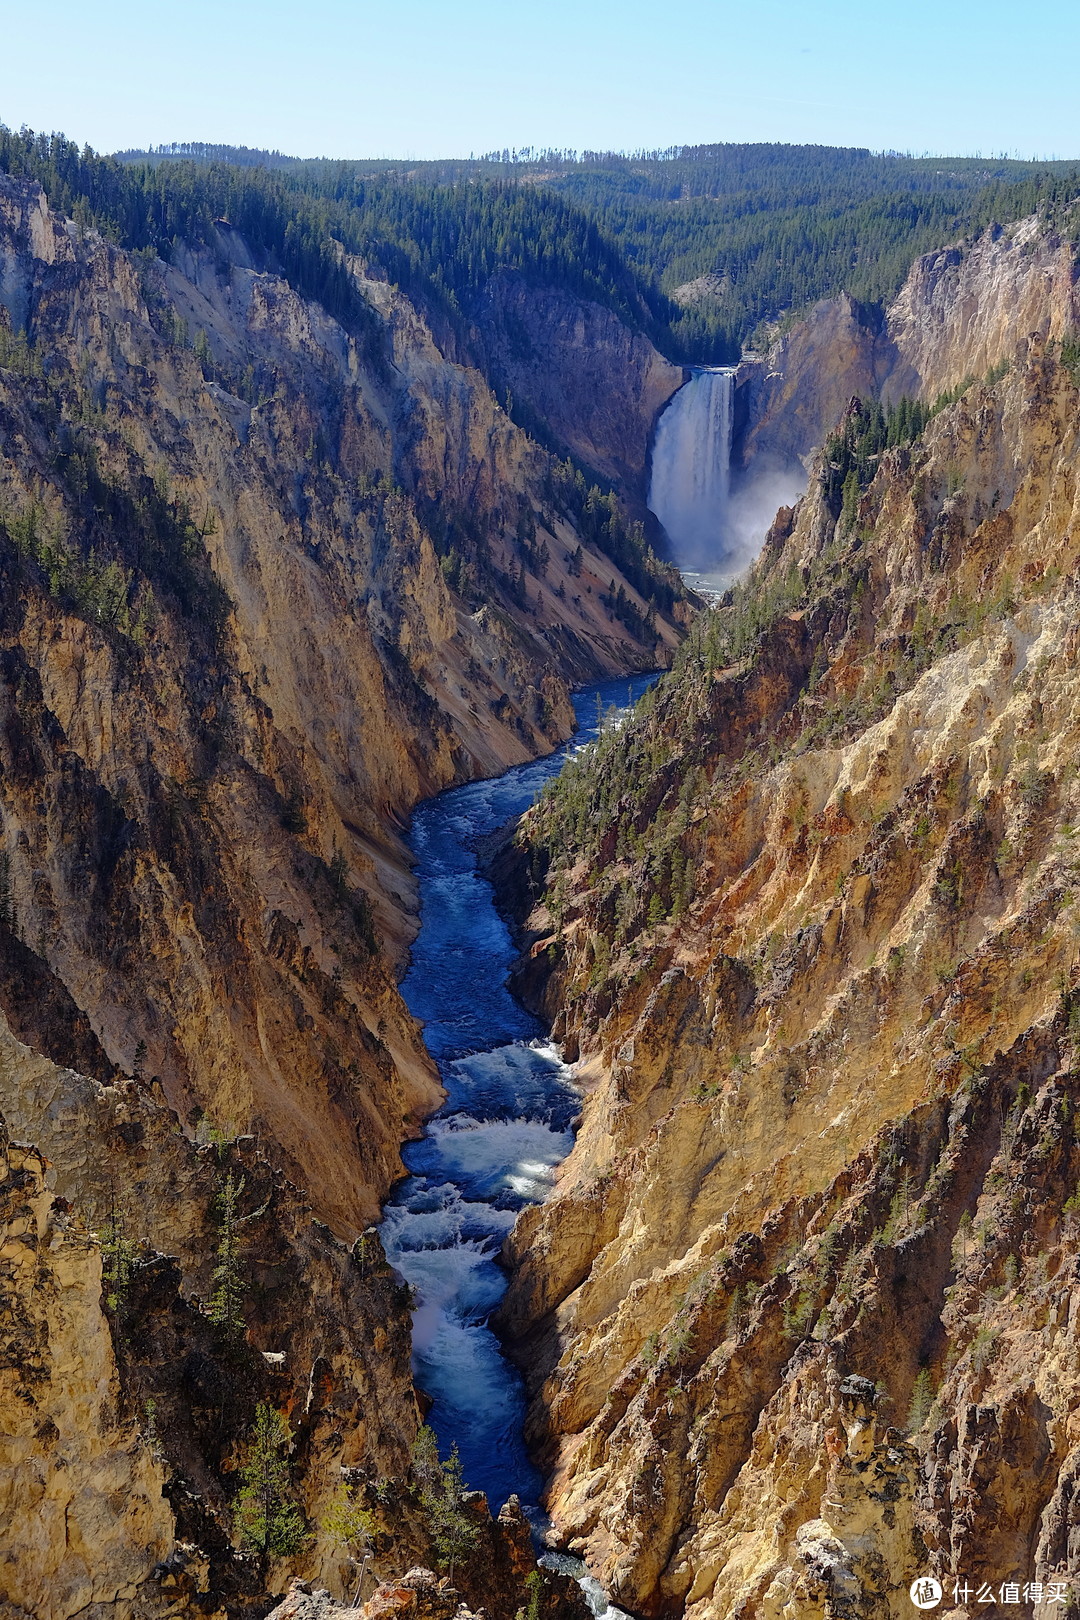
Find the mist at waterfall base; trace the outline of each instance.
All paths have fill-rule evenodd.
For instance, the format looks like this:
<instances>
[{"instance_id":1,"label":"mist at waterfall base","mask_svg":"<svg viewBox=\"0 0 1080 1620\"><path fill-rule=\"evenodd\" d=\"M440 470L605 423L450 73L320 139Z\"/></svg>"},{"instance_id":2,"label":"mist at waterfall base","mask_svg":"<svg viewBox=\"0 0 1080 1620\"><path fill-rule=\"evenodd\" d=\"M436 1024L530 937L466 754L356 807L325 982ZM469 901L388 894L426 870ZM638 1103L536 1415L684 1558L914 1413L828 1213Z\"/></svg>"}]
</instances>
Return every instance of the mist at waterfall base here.
<instances>
[{"instance_id":1,"label":"mist at waterfall base","mask_svg":"<svg viewBox=\"0 0 1080 1620\"><path fill-rule=\"evenodd\" d=\"M570 752L595 737L603 710L633 703L656 677L642 676L589 687L574 698L579 728L571 742L552 756L512 769L501 777L452 789L417 807L409 834L420 891L420 927L402 989L409 1010L423 1022L426 1040L449 1096L421 1139L403 1150L409 1177L397 1187L384 1211L382 1237L388 1259L414 1289L414 1371L419 1386L433 1401L428 1418L445 1457L456 1444L468 1487L485 1491L495 1512L515 1492L535 1518L542 1484L521 1438L526 1399L519 1374L507 1360L487 1322L507 1287L497 1254L518 1213L550 1191L556 1166L569 1153L581 1100L567 1069L539 1023L511 996L506 983L515 952L508 929L496 910L491 886L479 872L475 842L526 809Z\"/></svg>"},{"instance_id":2,"label":"mist at waterfall base","mask_svg":"<svg viewBox=\"0 0 1080 1620\"><path fill-rule=\"evenodd\" d=\"M648 504L667 534L672 558L691 586L708 591L721 591L755 560L779 506L791 504L805 491L806 481L800 469L763 463L734 478L731 469L735 368L694 368L690 379L673 396L659 417L653 443Z\"/></svg>"}]
</instances>

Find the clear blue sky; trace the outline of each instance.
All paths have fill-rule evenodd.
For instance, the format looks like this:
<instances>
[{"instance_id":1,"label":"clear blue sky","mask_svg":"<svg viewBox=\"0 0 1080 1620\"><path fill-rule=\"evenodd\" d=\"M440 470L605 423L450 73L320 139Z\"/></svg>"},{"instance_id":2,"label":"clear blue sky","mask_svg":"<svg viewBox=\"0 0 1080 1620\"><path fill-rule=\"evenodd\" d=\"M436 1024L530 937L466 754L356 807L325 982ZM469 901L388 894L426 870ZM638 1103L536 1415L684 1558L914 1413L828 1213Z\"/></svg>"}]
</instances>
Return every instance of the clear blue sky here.
<instances>
[{"instance_id":1,"label":"clear blue sky","mask_svg":"<svg viewBox=\"0 0 1080 1620\"><path fill-rule=\"evenodd\" d=\"M937 152L1079 157L1080 5L1066 0L903 0L884 7L870 0L652 0L398 0L187 0L175 5L129 0L55 0L46 8L5 5L0 43L0 121L64 132L101 150L188 138L277 148L300 155L428 157L527 145L623 149L728 140L783 140Z\"/></svg>"}]
</instances>

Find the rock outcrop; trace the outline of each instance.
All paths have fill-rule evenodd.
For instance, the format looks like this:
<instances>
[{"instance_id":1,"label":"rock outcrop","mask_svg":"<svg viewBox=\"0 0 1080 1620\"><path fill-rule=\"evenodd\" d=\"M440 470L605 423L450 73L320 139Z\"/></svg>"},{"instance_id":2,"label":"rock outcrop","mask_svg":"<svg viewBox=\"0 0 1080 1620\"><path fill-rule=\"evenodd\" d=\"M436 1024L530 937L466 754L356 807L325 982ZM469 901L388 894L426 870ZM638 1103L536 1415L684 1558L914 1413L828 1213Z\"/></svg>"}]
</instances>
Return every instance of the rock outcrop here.
<instances>
[{"instance_id":1,"label":"rock outcrop","mask_svg":"<svg viewBox=\"0 0 1080 1620\"><path fill-rule=\"evenodd\" d=\"M561 1534L631 1611L709 1619L909 1613L906 1582L922 1571L961 1591L955 1615L1010 1613L1001 1583L1059 1593L1079 1576L1071 1505L1077 1464L1075 1318L1079 1091L1075 840L1080 709L1076 628L1080 394L1044 317L1003 378L971 386L915 439L864 468L858 503L842 518L834 474L819 463L801 506L780 515L747 591L700 623L674 673L626 726L565 775L556 797L525 820L519 880L540 893L521 981L577 1060L585 1097L583 1126L551 1201L521 1217L507 1251L516 1270L503 1320L533 1388L530 1430L551 1473L550 1509ZM854 1374L875 1384L880 1437L853 1450L844 1392Z\"/></svg>"},{"instance_id":2,"label":"rock outcrop","mask_svg":"<svg viewBox=\"0 0 1080 1620\"><path fill-rule=\"evenodd\" d=\"M123 1405L110 1330L101 1308L101 1253L56 1204L46 1184L46 1162L36 1149L11 1143L0 1121L0 1477L0 1516L5 1527L0 1565L0 1613L6 1616L129 1612L153 1565L173 1549L173 1517L162 1493L164 1474ZM170 1613L167 1605L147 1613Z\"/></svg>"},{"instance_id":3,"label":"rock outcrop","mask_svg":"<svg viewBox=\"0 0 1080 1620\"><path fill-rule=\"evenodd\" d=\"M736 460L745 471L770 463L789 466L805 460L822 441L853 396L896 402L903 396L931 400L1008 362L1032 331L1057 340L1075 327L1080 316L1073 248L1033 216L1007 228L992 225L976 239L924 255L914 263L896 299L884 310L862 305L845 294L821 301L777 340L766 355L745 360L738 371Z\"/></svg>"},{"instance_id":4,"label":"rock outcrop","mask_svg":"<svg viewBox=\"0 0 1080 1620\"><path fill-rule=\"evenodd\" d=\"M38 1046L82 1047L100 1078L59 1066L20 1041L0 1016L0 1498L6 1525L0 1567L0 1614L6 1619L164 1620L169 1617L261 1615L294 1570L342 1598L366 1572L369 1588L434 1555L431 1527L412 1475L411 1449L421 1422L410 1376L410 1299L370 1229L348 1248L314 1217L308 1200L269 1164L253 1136L189 1141L155 1087L112 1070L83 1018L39 957L8 940L7 962L39 986L42 1016L34 1020L16 996L6 967L0 982L0 1004L14 1000ZM536 1570L528 1524L513 1499L495 1519L476 1495L467 1499L477 1542L456 1574L458 1592L494 1620L513 1620L538 1582L547 1613L560 1620L583 1620L582 1600L574 1583ZM279 1414L283 1473L274 1487L293 1505L303 1532L287 1556L268 1557L245 1545L236 1518L261 1408ZM341 1533L343 1503L355 1505L366 1547L360 1560Z\"/></svg>"},{"instance_id":5,"label":"rock outcrop","mask_svg":"<svg viewBox=\"0 0 1080 1620\"><path fill-rule=\"evenodd\" d=\"M497 1609L481 1606L475 1597L466 1599L459 1588L468 1584L467 1580L454 1582L447 1575L440 1579L429 1568L415 1567L393 1582L381 1583L365 1602L352 1605L336 1603L327 1591L298 1580L266 1620L479 1620L490 1612L505 1612L505 1603L496 1598ZM590 1612L579 1589L567 1579L534 1568L532 1585L513 1584L507 1591L525 1599L525 1605L547 1620L586 1620ZM488 1582L489 1604L492 1583Z\"/></svg>"},{"instance_id":6,"label":"rock outcrop","mask_svg":"<svg viewBox=\"0 0 1080 1620\"><path fill-rule=\"evenodd\" d=\"M370 1232L350 1251L319 1223L298 1191L267 1165L254 1140L187 1142L174 1116L135 1081L115 1072L107 1083L60 1068L19 1042L0 1021L0 1109L16 1137L34 1134L38 1147L9 1146L4 1250L10 1262L3 1303L9 1376L1 1407L17 1423L4 1444L14 1448L5 1521L13 1554L0 1562L0 1593L18 1614L127 1616L249 1612L262 1590L258 1560L232 1547L237 1479L259 1400L290 1415L296 1499L311 1530L304 1551L304 1566L337 1582L341 1555L321 1526L345 1475L407 1483L410 1447L419 1421L409 1373L409 1303ZM230 1329L212 1307L222 1262L222 1198L234 1191L236 1325Z\"/></svg>"},{"instance_id":7,"label":"rock outcrop","mask_svg":"<svg viewBox=\"0 0 1080 1620\"><path fill-rule=\"evenodd\" d=\"M745 475L765 463L797 467L822 441L854 395L877 399L895 362L895 353L884 332L880 312L843 294L821 301L772 345L767 355L742 360L737 370L735 402L736 428L732 463Z\"/></svg>"}]
</instances>

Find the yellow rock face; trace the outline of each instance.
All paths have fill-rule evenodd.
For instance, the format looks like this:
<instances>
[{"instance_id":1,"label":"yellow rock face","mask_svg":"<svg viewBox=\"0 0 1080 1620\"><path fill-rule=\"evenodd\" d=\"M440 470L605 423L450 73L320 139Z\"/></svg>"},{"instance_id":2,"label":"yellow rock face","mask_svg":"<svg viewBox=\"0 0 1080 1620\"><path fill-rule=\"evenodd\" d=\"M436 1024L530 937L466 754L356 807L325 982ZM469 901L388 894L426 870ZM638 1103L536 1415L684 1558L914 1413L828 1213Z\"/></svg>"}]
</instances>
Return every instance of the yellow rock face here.
<instances>
[{"instance_id":1,"label":"yellow rock face","mask_svg":"<svg viewBox=\"0 0 1080 1620\"><path fill-rule=\"evenodd\" d=\"M33 363L0 371L0 517L18 539L3 581L0 820L19 930L68 988L113 1062L157 1078L184 1123L257 1134L338 1233L352 1238L372 1220L401 1166L398 1149L442 1094L393 979L413 930L415 901L400 829L417 798L545 752L570 733L569 683L664 660L679 632L664 620L647 647L602 602L620 572L586 545L570 573L579 538L567 517L547 508L546 563L524 558L517 531L540 507L551 460L507 418L480 372L448 360L409 301L353 265L358 284L383 317L386 356L378 364L332 319L276 276L256 272L237 233L222 229L216 255L178 250L174 264L145 263L56 218L35 186L4 178L0 193L5 298L17 323L33 312ZM137 579L127 631L97 597L80 604L44 555L110 556L126 544ZM453 596L432 541L439 524L468 523L483 537L489 601ZM365 944L367 909L380 954Z\"/></svg>"},{"instance_id":2,"label":"yellow rock face","mask_svg":"<svg viewBox=\"0 0 1080 1620\"><path fill-rule=\"evenodd\" d=\"M239 1548L233 1516L237 1474L258 1400L285 1414L293 1437L291 1489L310 1532L295 1559L264 1573L273 1590L295 1568L341 1591L351 1573L325 1521L348 1469L368 1478L401 1482L419 1420L409 1367L408 1304L371 1233L351 1252L313 1219L309 1203L266 1163L253 1139L196 1147L140 1084L118 1075L110 1085L56 1066L15 1039L0 1016L0 1459L4 1532L0 1547L0 1614L61 1620L99 1608L115 1620L225 1614L250 1592L258 1570ZM240 1184L242 1345L225 1346L206 1317L221 1237L219 1199L226 1174ZM414 1555L415 1539L397 1522L387 1540L391 1568ZM110 1244L125 1243L131 1268L118 1287ZM33 1133L41 1148L9 1140Z\"/></svg>"},{"instance_id":3,"label":"yellow rock face","mask_svg":"<svg viewBox=\"0 0 1080 1620\"><path fill-rule=\"evenodd\" d=\"M749 420L737 451L749 467L774 460L805 461L839 419L853 395L898 401L903 395L933 401L943 392L985 375L1033 333L1058 340L1073 329L1080 313L1070 244L1032 217L1008 228L993 226L972 242L943 249L916 260L896 298L883 314L844 295L822 301L773 345L767 356L744 361L738 376Z\"/></svg>"},{"instance_id":4,"label":"yellow rock face","mask_svg":"<svg viewBox=\"0 0 1080 1620\"><path fill-rule=\"evenodd\" d=\"M907 1583L921 1571L979 1582L1053 1580L1074 1569L1068 1536L1079 1372L1072 1335L1080 1083L1075 1059L1080 715L1076 605L1080 395L1039 333L1016 348L1004 379L973 386L909 448L885 452L846 532L818 486L777 524L740 612L760 614L745 657L709 661L702 635L647 713L624 730L618 753L571 807L590 854L554 858L545 903L534 913L534 982L553 958L543 1001L580 1061L587 1091L582 1131L551 1202L523 1216L508 1246L517 1271L504 1316L535 1383L530 1427L552 1469L551 1511L560 1530L631 1610L712 1620L908 1614ZM875 1430L844 1437L842 1385L853 1374L877 1385ZM544 844L544 812L527 829Z\"/></svg>"},{"instance_id":5,"label":"yellow rock face","mask_svg":"<svg viewBox=\"0 0 1080 1620\"><path fill-rule=\"evenodd\" d=\"M257 272L241 238L221 226L211 253L178 248L170 265L127 254L52 214L36 187L0 177L0 325L31 333L0 368L0 1009L0 1111L18 1142L0 1153L0 1604L3 1620L153 1620L265 1610L294 1573L352 1592L358 1578L325 1524L346 1482L378 1517L377 1573L392 1576L432 1553L422 1518L404 1485L419 1417L410 1374L409 1301L367 1229L401 1167L400 1148L443 1094L395 979L415 927L415 898L402 831L418 798L549 751L572 729L569 684L664 663L680 636L674 621L648 622L647 605L551 494L554 461L512 423L480 372L449 358L404 296L349 267L383 324L378 355L276 276ZM289 1487L308 1532L298 1553L263 1564L241 1546L234 1510L258 1401L286 1424ZM226 1184L239 1197L244 1307L229 1335L212 1310ZM101 1300L105 1229L120 1229L135 1258L123 1307ZM650 345L636 344L643 424L670 377ZM505 1536L489 1524L487 1546L506 1559ZM506 1545L528 1560L524 1522ZM517 1578L502 1606L515 1614L524 1588Z\"/></svg>"},{"instance_id":6,"label":"yellow rock face","mask_svg":"<svg viewBox=\"0 0 1080 1620\"><path fill-rule=\"evenodd\" d=\"M0 1148L0 1320L4 1347L0 1375L0 1521L5 1526L0 1564L0 1609L60 1620L102 1603L118 1616L133 1614L137 1591L153 1564L173 1549L173 1516L161 1493L165 1476L130 1416L123 1411L109 1325L101 1308L101 1253L75 1221L53 1209L53 1194L45 1185L45 1162L34 1148L12 1145L2 1130Z\"/></svg>"}]
</instances>

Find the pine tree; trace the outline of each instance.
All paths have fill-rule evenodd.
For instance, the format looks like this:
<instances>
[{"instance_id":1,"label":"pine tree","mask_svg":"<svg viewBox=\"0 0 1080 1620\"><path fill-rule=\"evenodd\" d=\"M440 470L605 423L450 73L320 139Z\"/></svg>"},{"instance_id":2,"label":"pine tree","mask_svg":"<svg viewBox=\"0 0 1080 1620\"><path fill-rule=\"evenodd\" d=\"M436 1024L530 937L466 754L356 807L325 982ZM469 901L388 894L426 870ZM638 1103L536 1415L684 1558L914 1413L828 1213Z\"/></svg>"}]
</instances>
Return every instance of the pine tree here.
<instances>
[{"instance_id":1,"label":"pine tree","mask_svg":"<svg viewBox=\"0 0 1080 1620\"><path fill-rule=\"evenodd\" d=\"M914 1383L906 1427L907 1433L912 1436L922 1430L928 1419L933 1405L934 1395L931 1377L928 1369L924 1368L919 1372Z\"/></svg>"},{"instance_id":2,"label":"pine tree","mask_svg":"<svg viewBox=\"0 0 1080 1620\"><path fill-rule=\"evenodd\" d=\"M141 1245L126 1236L123 1216L114 1208L100 1236L102 1255L102 1278L105 1302L110 1311L118 1315L122 1314Z\"/></svg>"},{"instance_id":3,"label":"pine tree","mask_svg":"<svg viewBox=\"0 0 1080 1620\"><path fill-rule=\"evenodd\" d=\"M220 1229L216 1265L212 1274L213 1286L208 1307L208 1317L232 1339L243 1335L245 1325L243 1310L244 1296L244 1279L239 1240L239 1202L245 1183L243 1176L236 1180L230 1170L216 1200Z\"/></svg>"},{"instance_id":4,"label":"pine tree","mask_svg":"<svg viewBox=\"0 0 1080 1620\"><path fill-rule=\"evenodd\" d=\"M372 1553L371 1544L376 1533L375 1516L356 1501L346 1480L342 1478L319 1527L333 1545L341 1549L351 1564L359 1570L353 1607L359 1602L365 1577Z\"/></svg>"},{"instance_id":5,"label":"pine tree","mask_svg":"<svg viewBox=\"0 0 1080 1620\"><path fill-rule=\"evenodd\" d=\"M0 922L12 929L16 928L16 914L10 874L10 857L6 851L0 851Z\"/></svg>"},{"instance_id":6,"label":"pine tree","mask_svg":"<svg viewBox=\"0 0 1080 1620\"><path fill-rule=\"evenodd\" d=\"M842 496L841 523L842 532L848 534L854 527L857 519L859 502L861 493L858 472L853 467L844 480Z\"/></svg>"},{"instance_id":7,"label":"pine tree","mask_svg":"<svg viewBox=\"0 0 1080 1620\"><path fill-rule=\"evenodd\" d=\"M290 1440L289 1428L283 1416L268 1403L260 1401L249 1440L248 1455L240 1470L242 1485L237 1497L234 1518L235 1527L245 1545L260 1553L288 1557L298 1552L307 1538L302 1516L293 1496L286 1453Z\"/></svg>"},{"instance_id":8,"label":"pine tree","mask_svg":"<svg viewBox=\"0 0 1080 1620\"><path fill-rule=\"evenodd\" d=\"M479 1527L463 1504L464 1483L462 1467L456 1445L445 1462L439 1458L437 1440L432 1430L425 1425L419 1431L413 1447L413 1470L418 1484L421 1504L427 1516L436 1558L441 1567L446 1568L452 1581L455 1566L473 1550L479 1537Z\"/></svg>"}]
</instances>

